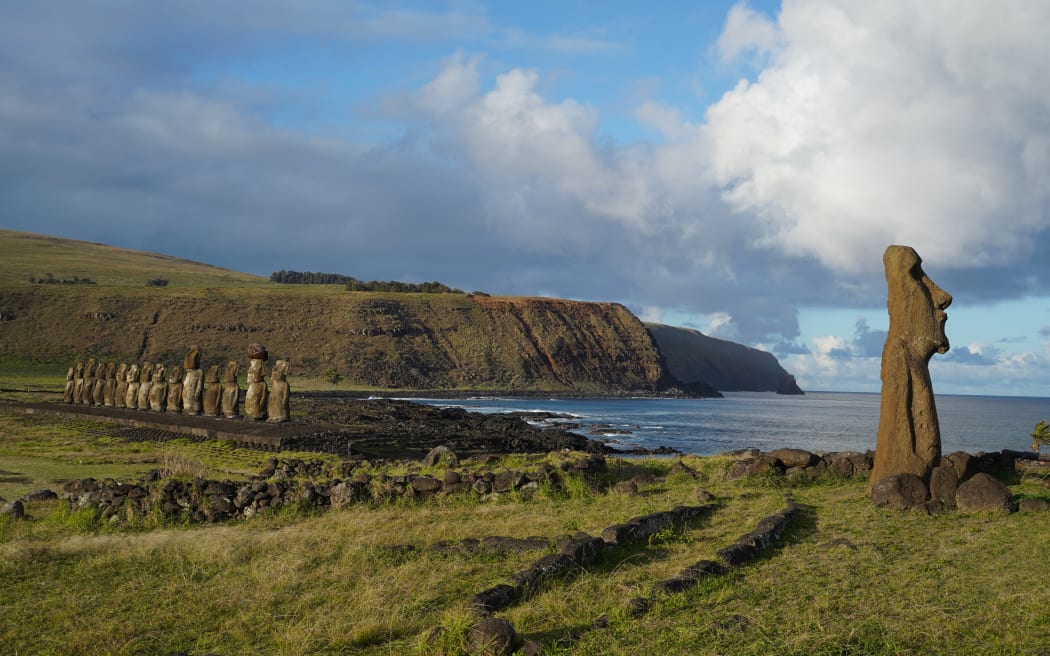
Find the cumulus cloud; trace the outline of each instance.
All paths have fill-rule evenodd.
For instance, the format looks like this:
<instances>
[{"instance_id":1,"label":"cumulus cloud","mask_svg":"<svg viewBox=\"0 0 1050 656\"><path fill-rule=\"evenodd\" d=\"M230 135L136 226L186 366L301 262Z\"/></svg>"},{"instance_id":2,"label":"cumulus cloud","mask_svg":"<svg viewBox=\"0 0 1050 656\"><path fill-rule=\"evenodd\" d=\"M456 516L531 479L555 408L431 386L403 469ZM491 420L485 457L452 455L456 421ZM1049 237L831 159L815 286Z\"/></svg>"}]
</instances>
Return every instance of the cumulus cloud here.
<instances>
[{"instance_id":1,"label":"cumulus cloud","mask_svg":"<svg viewBox=\"0 0 1050 656\"><path fill-rule=\"evenodd\" d=\"M1050 228L1050 190L1042 182L1050 172L1050 83L1042 69L1050 57L1050 41L1042 36L1050 17L1050 5L1019 0L1001 3L903 2L888 5L857 0L787 0L777 18L774 40L771 23L743 7L732 11L721 41L723 54L734 55L759 46L769 50L769 63L753 81L743 80L707 111L714 170L727 200L738 212L759 215L769 228L763 240L799 255L812 255L837 272L875 271L879 265L877 244L904 243L914 246L933 266L1003 265L1029 256L1034 242Z\"/></svg>"}]
</instances>

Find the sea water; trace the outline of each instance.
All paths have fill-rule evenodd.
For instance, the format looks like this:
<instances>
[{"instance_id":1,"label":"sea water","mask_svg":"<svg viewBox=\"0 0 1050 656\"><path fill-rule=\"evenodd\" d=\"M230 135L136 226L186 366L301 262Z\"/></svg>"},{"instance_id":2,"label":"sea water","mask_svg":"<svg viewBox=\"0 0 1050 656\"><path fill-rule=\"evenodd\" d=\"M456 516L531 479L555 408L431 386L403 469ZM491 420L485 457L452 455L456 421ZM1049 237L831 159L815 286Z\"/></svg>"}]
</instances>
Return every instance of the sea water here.
<instances>
[{"instance_id":1,"label":"sea water","mask_svg":"<svg viewBox=\"0 0 1050 656\"><path fill-rule=\"evenodd\" d=\"M455 401L414 399L437 405L462 407L468 410L487 413L536 411L566 415L565 421L579 425L574 430L589 437L609 441L612 446L652 448L667 446L682 452L705 455L753 447L766 451L787 446L814 451L863 451L875 448L880 395L867 393L810 392L803 396L785 396L768 393L726 393L723 399L576 399L472 398ZM1005 449L1030 450L1029 434L1040 419L1050 419L1050 398L937 395L936 400L941 429L943 451L991 452Z\"/></svg>"}]
</instances>

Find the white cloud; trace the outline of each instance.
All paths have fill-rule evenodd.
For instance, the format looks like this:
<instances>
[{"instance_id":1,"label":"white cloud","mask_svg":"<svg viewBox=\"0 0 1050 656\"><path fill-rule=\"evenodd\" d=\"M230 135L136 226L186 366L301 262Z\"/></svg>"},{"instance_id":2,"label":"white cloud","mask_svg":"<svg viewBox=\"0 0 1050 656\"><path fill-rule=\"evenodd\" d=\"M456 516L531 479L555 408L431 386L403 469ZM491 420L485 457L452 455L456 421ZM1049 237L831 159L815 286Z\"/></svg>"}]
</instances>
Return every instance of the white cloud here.
<instances>
[{"instance_id":1,"label":"white cloud","mask_svg":"<svg viewBox=\"0 0 1050 656\"><path fill-rule=\"evenodd\" d=\"M725 28L715 44L720 59L723 63L736 59L746 53L753 53L759 56L768 56L780 46L780 34L770 19L754 11L743 1L733 6L728 13Z\"/></svg>"},{"instance_id":2,"label":"white cloud","mask_svg":"<svg viewBox=\"0 0 1050 656\"><path fill-rule=\"evenodd\" d=\"M931 265L1002 264L1028 253L1032 234L1050 227L1050 188L1044 183L1050 156L1050 79L1045 74L1045 62L1050 60L1050 42L1043 33L1050 22L1050 5L1019 0L1000 3L913 2L873 3L863 0L785 0L776 26L779 45L774 51L765 21L746 8L734 8L723 35L722 53L731 55L750 47L770 50L770 63L753 82L742 81L707 111L714 169L727 199L737 211L759 215L769 227L763 242L799 255L812 255L839 272L877 271L882 246L895 242L913 245Z\"/></svg>"}]
</instances>

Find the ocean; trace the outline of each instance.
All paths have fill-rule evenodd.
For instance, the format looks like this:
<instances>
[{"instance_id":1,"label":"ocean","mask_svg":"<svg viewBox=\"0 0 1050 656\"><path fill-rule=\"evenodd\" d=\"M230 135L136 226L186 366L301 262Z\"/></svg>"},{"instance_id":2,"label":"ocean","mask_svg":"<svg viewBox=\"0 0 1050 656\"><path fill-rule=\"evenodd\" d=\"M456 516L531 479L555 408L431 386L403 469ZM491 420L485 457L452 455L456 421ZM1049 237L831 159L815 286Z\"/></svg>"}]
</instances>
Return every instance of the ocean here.
<instances>
[{"instance_id":1,"label":"ocean","mask_svg":"<svg viewBox=\"0 0 1050 656\"><path fill-rule=\"evenodd\" d=\"M809 392L803 396L781 396L770 393L725 393L724 399L576 399L472 398L460 400L411 399L436 405L461 407L478 412L536 411L571 415L571 421L580 425L576 432L598 439L609 440L612 446L654 448L665 446L687 453L707 455L753 447L765 451L788 446L813 451L863 451L875 448L880 395L869 393ZM1030 450L1029 434L1040 419L1050 419L1050 398L937 395L936 400L941 429L943 451L990 452L1005 449Z\"/></svg>"}]
</instances>

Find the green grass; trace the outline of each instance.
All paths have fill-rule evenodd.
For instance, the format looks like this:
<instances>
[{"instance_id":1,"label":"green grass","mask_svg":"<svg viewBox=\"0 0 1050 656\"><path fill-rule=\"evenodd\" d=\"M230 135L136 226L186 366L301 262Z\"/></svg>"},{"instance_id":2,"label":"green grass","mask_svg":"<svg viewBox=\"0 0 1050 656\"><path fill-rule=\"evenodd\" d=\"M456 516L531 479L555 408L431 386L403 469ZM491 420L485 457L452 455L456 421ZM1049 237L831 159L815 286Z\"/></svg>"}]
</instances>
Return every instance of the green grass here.
<instances>
[{"instance_id":1,"label":"green grass","mask_svg":"<svg viewBox=\"0 0 1050 656\"><path fill-rule=\"evenodd\" d=\"M724 505L714 515L666 533L638 548L613 552L568 580L556 582L501 614L525 637L548 643L551 654L1036 654L1050 642L1050 594L1043 578L1050 513L928 516L877 509L864 498L864 480L825 480L795 484L789 491L809 510L782 546L761 559L682 594L656 598L651 613L636 619L626 612L629 599L650 596L654 584L728 544L784 505L784 488L765 480L726 482L723 476L727 458L686 458L700 477L667 476L671 460L612 461L610 479L626 478L642 469L658 477L637 496L618 495L569 476L569 494L544 488L528 502L512 495L490 503L463 497L359 506L317 515L293 511L219 526L102 525L88 513L68 513L60 502L28 504L30 521L0 520L0 605L5 609L0 636L6 654L168 654L172 653L367 654L457 653L473 620L464 610L468 597L527 567L542 554L431 553L425 547L439 541L493 535L553 537L582 530L595 535L610 524L683 503L694 504L697 485L712 491ZM125 467L128 474L160 457L149 445L112 442L102 426L85 422L40 424L0 415L0 470L22 469L36 488L55 475L98 475L107 467ZM272 455L219 444L167 443L157 446L230 473L251 469ZM1012 486L1017 494L1047 497L1037 476L1027 476ZM520 469L536 463L519 457L496 464ZM447 630L437 643L428 645L424 638L438 625ZM595 618L607 616L608 628L592 629ZM575 636L571 646L554 645L567 634ZM390 546L408 544L416 551L391 551Z\"/></svg>"}]
</instances>

